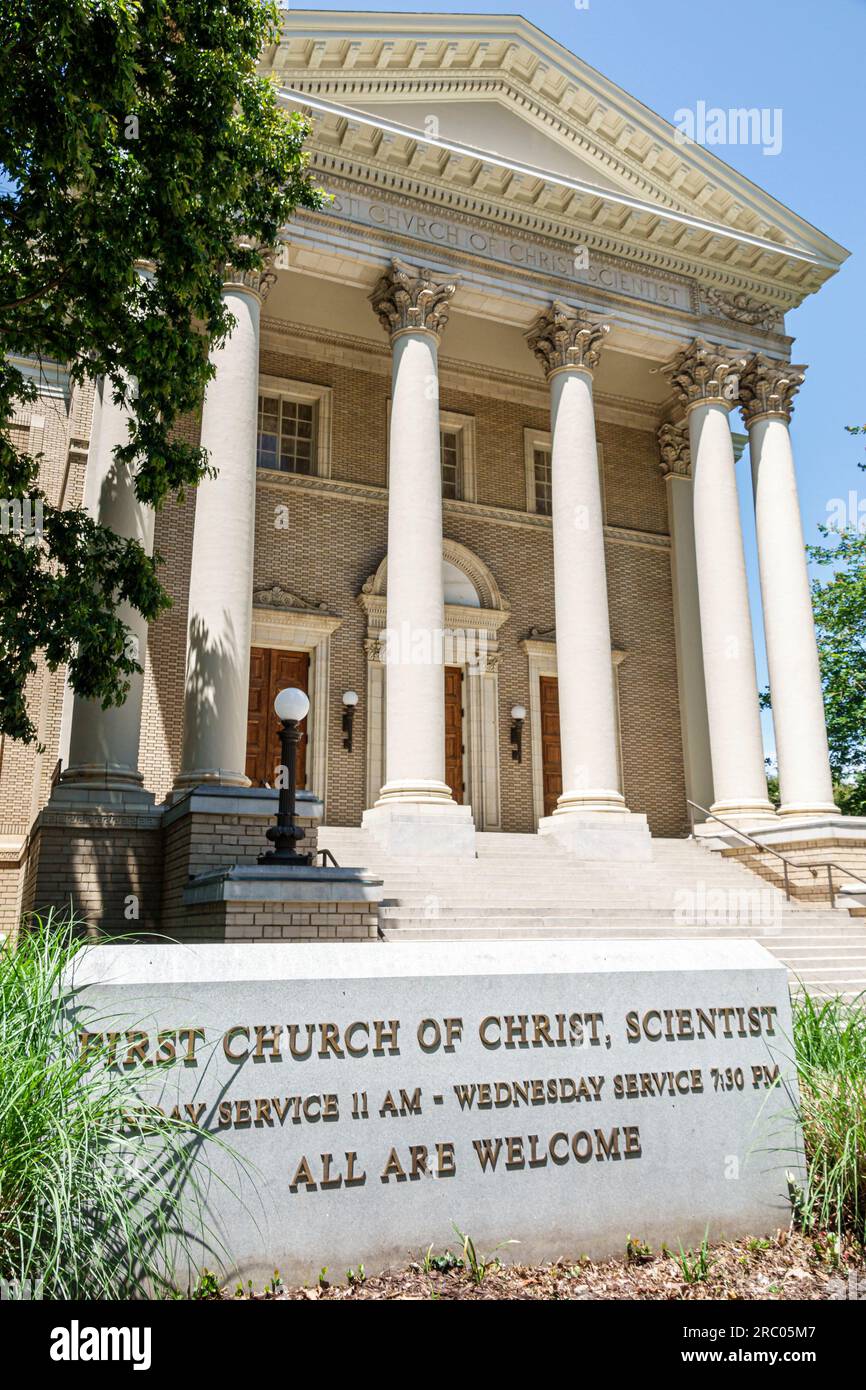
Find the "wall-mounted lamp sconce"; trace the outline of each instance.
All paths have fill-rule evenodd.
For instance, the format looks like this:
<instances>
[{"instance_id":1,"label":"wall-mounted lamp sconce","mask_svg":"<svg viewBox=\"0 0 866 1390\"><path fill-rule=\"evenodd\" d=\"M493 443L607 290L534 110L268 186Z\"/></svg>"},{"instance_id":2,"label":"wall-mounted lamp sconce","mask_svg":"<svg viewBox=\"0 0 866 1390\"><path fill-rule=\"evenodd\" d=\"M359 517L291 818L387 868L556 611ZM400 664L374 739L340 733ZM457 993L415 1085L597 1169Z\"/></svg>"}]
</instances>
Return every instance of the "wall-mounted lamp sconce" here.
<instances>
[{"instance_id":1,"label":"wall-mounted lamp sconce","mask_svg":"<svg viewBox=\"0 0 866 1390\"><path fill-rule=\"evenodd\" d=\"M344 710L342 718L343 746L348 752L352 752L353 742L353 724L356 707L359 701L359 695L353 690L348 690L343 693L342 700Z\"/></svg>"},{"instance_id":2,"label":"wall-mounted lamp sconce","mask_svg":"<svg viewBox=\"0 0 866 1390\"><path fill-rule=\"evenodd\" d=\"M515 704L511 710L512 723L510 733L510 739L512 755L512 759L520 763L522 762L522 741L523 727L526 716L526 710L523 705Z\"/></svg>"}]
</instances>

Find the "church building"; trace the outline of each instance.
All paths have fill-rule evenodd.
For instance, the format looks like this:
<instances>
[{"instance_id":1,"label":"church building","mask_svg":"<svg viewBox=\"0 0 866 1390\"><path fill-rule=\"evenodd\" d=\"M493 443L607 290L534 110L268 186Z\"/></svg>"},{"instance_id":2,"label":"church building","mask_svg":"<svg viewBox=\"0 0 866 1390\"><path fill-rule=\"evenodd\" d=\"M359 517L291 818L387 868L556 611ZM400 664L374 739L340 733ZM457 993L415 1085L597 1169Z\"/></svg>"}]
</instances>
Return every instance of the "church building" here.
<instances>
[{"instance_id":1,"label":"church building","mask_svg":"<svg viewBox=\"0 0 866 1390\"><path fill-rule=\"evenodd\" d=\"M22 909L76 897L109 924L140 900L140 924L166 927L175 877L193 873L197 811L224 862L255 857L274 806L280 751L274 695L292 685L310 697L295 772L310 826L362 831L382 854L472 859L477 835L547 837L579 861L651 862L654 843L738 826L787 844L838 834L789 424L806 366L794 363L785 317L840 268L847 251L519 16L289 11L280 44L261 57L287 108L309 114L311 169L331 199L319 212L299 212L260 274L227 278L224 293L238 325L222 349L200 413L183 427L209 450L215 474L154 516L115 475L114 446L126 438L126 419L107 393L70 387L62 366L36 368L41 397L15 424L22 446L44 454L44 488L55 502L89 505L104 523L158 551L172 606L152 627L127 615L143 668L122 708L105 711L72 695L61 672L39 671L30 694L40 746L0 745L0 910L7 930ZM768 799L736 469L748 443L782 805Z\"/></svg>"}]
</instances>

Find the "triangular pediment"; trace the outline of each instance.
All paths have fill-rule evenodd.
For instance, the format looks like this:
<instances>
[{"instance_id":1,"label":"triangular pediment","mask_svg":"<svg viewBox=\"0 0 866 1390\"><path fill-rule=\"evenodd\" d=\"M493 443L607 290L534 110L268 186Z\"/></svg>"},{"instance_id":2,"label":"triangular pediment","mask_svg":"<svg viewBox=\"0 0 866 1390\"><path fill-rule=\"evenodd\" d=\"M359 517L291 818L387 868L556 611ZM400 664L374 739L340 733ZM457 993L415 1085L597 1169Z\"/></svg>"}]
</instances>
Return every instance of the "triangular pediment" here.
<instances>
[{"instance_id":1,"label":"triangular pediment","mask_svg":"<svg viewBox=\"0 0 866 1390\"><path fill-rule=\"evenodd\" d=\"M479 100L453 98L436 101L360 101L355 104L358 111L409 127L422 135L431 131L431 117L438 135L449 142L468 142L473 148L516 164L529 166L592 185L601 189L627 191L627 181L605 169L606 153L599 148L579 152L568 142L546 131L517 111L504 95L501 99Z\"/></svg>"},{"instance_id":2,"label":"triangular pediment","mask_svg":"<svg viewBox=\"0 0 866 1390\"><path fill-rule=\"evenodd\" d=\"M699 144L683 143L674 127L523 18L507 15L396 14L307 10L285 12L283 42L264 56L262 67L277 79L285 104L307 110L315 120L312 149L323 156L322 168L397 189L400 181L424 183L432 197L449 204L449 188L479 199L469 210L510 219L509 210L541 217L551 235L582 238L617 254L715 281L730 289L763 287L786 308L834 274L848 252Z\"/></svg>"}]
</instances>

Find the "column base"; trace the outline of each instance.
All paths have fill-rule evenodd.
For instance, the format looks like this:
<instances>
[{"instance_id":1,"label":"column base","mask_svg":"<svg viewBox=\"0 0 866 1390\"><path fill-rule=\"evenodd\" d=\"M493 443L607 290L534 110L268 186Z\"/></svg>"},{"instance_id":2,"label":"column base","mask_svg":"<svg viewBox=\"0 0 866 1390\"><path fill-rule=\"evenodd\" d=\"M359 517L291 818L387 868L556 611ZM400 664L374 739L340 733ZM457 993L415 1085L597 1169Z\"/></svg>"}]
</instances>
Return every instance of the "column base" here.
<instances>
[{"instance_id":1,"label":"column base","mask_svg":"<svg viewBox=\"0 0 866 1390\"><path fill-rule=\"evenodd\" d=\"M713 848L743 845L742 834L758 836L778 825L777 812L770 802L761 799L715 802L710 809L712 813L706 820L693 824L693 837ZM715 820L712 816L719 816L722 820Z\"/></svg>"},{"instance_id":2,"label":"column base","mask_svg":"<svg viewBox=\"0 0 866 1390\"><path fill-rule=\"evenodd\" d=\"M610 860L624 862L647 862L653 858L652 843L646 815L630 812L623 807L617 815L611 805L601 811L583 810L568 810L559 805L552 816L540 819L538 829L539 835L548 837L574 857L587 860Z\"/></svg>"},{"instance_id":3,"label":"column base","mask_svg":"<svg viewBox=\"0 0 866 1390\"><path fill-rule=\"evenodd\" d=\"M790 821L825 819L842 816L841 810L832 801L823 803L787 803L780 806L777 812L778 818Z\"/></svg>"},{"instance_id":4,"label":"column base","mask_svg":"<svg viewBox=\"0 0 866 1390\"><path fill-rule=\"evenodd\" d=\"M250 780L244 773L232 769L212 768L207 768L185 772L181 772L175 780L174 787L175 794L182 795L198 786L208 785L241 788L249 788L252 784Z\"/></svg>"},{"instance_id":5,"label":"column base","mask_svg":"<svg viewBox=\"0 0 866 1390\"><path fill-rule=\"evenodd\" d=\"M619 791L613 789L565 790L559 797L553 815L592 814L629 814L624 798Z\"/></svg>"},{"instance_id":6,"label":"column base","mask_svg":"<svg viewBox=\"0 0 866 1390\"><path fill-rule=\"evenodd\" d=\"M443 782L425 779L399 780L386 783L381 789L374 807L402 804L443 806L456 806L449 786Z\"/></svg>"},{"instance_id":7,"label":"column base","mask_svg":"<svg viewBox=\"0 0 866 1390\"><path fill-rule=\"evenodd\" d=\"M389 855L414 858L442 858L467 859L475 857L475 829L471 808L454 802L448 791L448 797L412 801L408 797L382 798L371 808L364 812L361 825Z\"/></svg>"},{"instance_id":8,"label":"column base","mask_svg":"<svg viewBox=\"0 0 866 1390\"><path fill-rule=\"evenodd\" d=\"M142 774L137 770L114 764L79 764L66 769L52 788L48 805L67 810L98 807L130 811L147 810L155 805L154 794L145 789Z\"/></svg>"}]
</instances>

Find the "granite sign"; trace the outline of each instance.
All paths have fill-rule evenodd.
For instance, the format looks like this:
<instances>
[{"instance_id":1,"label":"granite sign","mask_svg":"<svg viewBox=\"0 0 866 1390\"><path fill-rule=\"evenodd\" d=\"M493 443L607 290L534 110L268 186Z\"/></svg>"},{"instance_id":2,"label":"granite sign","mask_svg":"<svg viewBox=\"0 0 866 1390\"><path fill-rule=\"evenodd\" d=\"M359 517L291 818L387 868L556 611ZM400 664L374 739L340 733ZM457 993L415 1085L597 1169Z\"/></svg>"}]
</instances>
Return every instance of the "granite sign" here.
<instances>
[{"instance_id":1,"label":"granite sign","mask_svg":"<svg viewBox=\"0 0 866 1390\"><path fill-rule=\"evenodd\" d=\"M506 1241L509 1257L523 1260L619 1253L631 1233L656 1245L771 1231L788 1219L789 1176L802 1173L794 1104L786 970L754 942L564 942L474 944L142 945L95 948L77 965L75 1023L80 1049L101 1066L140 1070L143 1095L225 1141L201 1147L211 1171L207 1219L228 1253L222 1266L245 1277L311 1279L326 1265L335 1277L362 1263L370 1270L404 1262L425 1248L454 1246L456 1226L486 1251ZM201 1263L214 1266L212 1249L202 1251Z\"/></svg>"}]
</instances>

